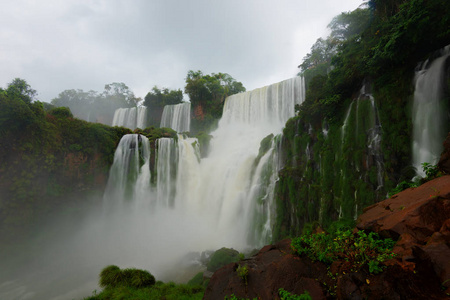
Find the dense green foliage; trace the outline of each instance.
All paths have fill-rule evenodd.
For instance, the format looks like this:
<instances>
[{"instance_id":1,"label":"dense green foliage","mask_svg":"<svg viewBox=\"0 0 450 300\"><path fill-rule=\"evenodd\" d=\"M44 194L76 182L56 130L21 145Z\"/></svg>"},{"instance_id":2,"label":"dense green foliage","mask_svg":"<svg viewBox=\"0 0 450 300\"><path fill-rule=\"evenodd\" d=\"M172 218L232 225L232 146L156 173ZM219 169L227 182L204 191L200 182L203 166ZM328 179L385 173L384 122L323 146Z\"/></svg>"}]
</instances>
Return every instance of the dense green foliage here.
<instances>
[{"instance_id":1,"label":"dense green foliage","mask_svg":"<svg viewBox=\"0 0 450 300\"><path fill-rule=\"evenodd\" d=\"M372 232L367 234L363 231L352 233L350 230L344 231L338 231L328 234L323 232L312 234L306 234L292 240L292 249L299 255L306 255L313 261L317 260L329 264L337 260L342 260L344 263L344 272L356 272L364 268L368 269L369 273L380 273L385 267L381 263L394 257L392 250L395 242L390 239L381 239L377 233Z\"/></svg>"},{"instance_id":2,"label":"dense green foliage","mask_svg":"<svg viewBox=\"0 0 450 300\"><path fill-rule=\"evenodd\" d=\"M163 107L166 105L173 105L181 103L183 99L183 95L181 89L175 90L171 90L167 88L163 88L161 89L156 86L154 86L150 92L148 92L144 99L144 105L150 108L157 107Z\"/></svg>"},{"instance_id":3,"label":"dense green foliage","mask_svg":"<svg viewBox=\"0 0 450 300\"><path fill-rule=\"evenodd\" d=\"M237 81L228 74L224 73L213 73L210 75L205 75L200 71L194 71L190 70L187 75L186 80L185 92L189 97L194 113L194 114L191 124L191 131L196 132L204 131L208 132L214 127L222 115L223 107L226 97L240 92L244 92L245 89L241 82Z\"/></svg>"},{"instance_id":4,"label":"dense green foliage","mask_svg":"<svg viewBox=\"0 0 450 300\"><path fill-rule=\"evenodd\" d=\"M155 278L148 271L131 268L132 269L125 269L121 270L118 266L113 265L105 267L102 271L101 270L99 283L100 287L105 288L110 288L122 286L127 286L133 288L138 288L149 287L155 284Z\"/></svg>"},{"instance_id":5,"label":"dense green foliage","mask_svg":"<svg viewBox=\"0 0 450 300\"><path fill-rule=\"evenodd\" d=\"M19 230L31 225L40 218L45 218L58 209L76 209L87 195L103 190L108 171L113 159L115 148L122 135L130 131L123 128L113 128L100 124L89 123L78 119L74 119L69 109L61 107L45 111L41 102L32 101L35 93L24 80L15 79L6 90L0 90L0 159L2 163L0 169L0 194L1 198L0 227L6 236L12 226Z\"/></svg>"},{"instance_id":6,"label":"dense green foliage","mask_svg":"<svg viewBox=\"0 0 450 300\"><path fill-rule=\"evenodd\" d=\"M100 274L99 284L104 290L99 293L95 292L91 297L83 298L86 300L140 299L160 299L175 300L203 299L204 288L200 285L188 285L182 284L155 282L155 278L147 271L133 268L129 269L121 269L116 266L112 265L104 268Z\"/></svg>"},{"instance_id":7,"label":"dense green foliage","mask_svg":"<svg viewBox=\"0 0 450 300\"><path fill-rule=\"evenodd\" d=\"M115 300L130 299L141 300L156 299L179 300L202 300L204 293L204 288L201 286L193 286L182 284L156 282L156 284L149 287L139 288L135 288L128 286L120 286L106 289L99 293L95 292L92 296L84 298L84 300Z\"/></svg>"},{"instance_id":8,"label":"dense green foliage","mask_svg":"<svg viewBox=\"0 0 450 300\"><path fill-rule=\"evenodd\" d=\"M183 99L183 94L180 89L176 90L171 90L167 88L163 88L161 89L156 86L155 85L149 93L145 96L143 105L148 108L147 112L149 121L148 124L154 126L159 127L163 111L165 105L173 105L181 103Z\"/></svg>"}]
</instances>

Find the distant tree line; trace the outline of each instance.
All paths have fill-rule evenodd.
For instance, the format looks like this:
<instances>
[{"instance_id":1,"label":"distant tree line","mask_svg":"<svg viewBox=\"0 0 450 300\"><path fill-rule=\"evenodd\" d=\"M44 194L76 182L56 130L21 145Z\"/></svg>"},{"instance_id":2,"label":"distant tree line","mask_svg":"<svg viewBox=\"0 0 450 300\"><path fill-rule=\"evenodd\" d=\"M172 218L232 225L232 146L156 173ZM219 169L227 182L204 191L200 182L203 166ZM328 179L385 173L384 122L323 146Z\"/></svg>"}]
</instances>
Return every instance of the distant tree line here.
<instances>
[{"instance_id":1,"label":"distant tree line","mask_svg":"<svg viewBox=\"0 0 450 300\"><path fill-rule=\"evenodd\" d=\"M147 94L144 99L137 98L125 83L112 83L106 85L103 92L76 90L74 89L62 91L56 98L51 101L52 105L59 107L68 107L72 112L75 117L92 122L98 122L109 125L112 124L112 118L116 109L121 108L128 108L142 105L148 107L148 125L159 127L164 106L178 104L183 102L183 93L181 89L177 89L161 88L155 85ZM190 70L187 75L184 91L188 96L194 112L193 116L194 120L194 131L206 131L210 130L212 125L217 123L221 116L225 98L233 94L245 91L243 84L237 81L227 73L213 73L210 75L205 75L200 71L195 71Z\"/></svg>"}]
</instances>

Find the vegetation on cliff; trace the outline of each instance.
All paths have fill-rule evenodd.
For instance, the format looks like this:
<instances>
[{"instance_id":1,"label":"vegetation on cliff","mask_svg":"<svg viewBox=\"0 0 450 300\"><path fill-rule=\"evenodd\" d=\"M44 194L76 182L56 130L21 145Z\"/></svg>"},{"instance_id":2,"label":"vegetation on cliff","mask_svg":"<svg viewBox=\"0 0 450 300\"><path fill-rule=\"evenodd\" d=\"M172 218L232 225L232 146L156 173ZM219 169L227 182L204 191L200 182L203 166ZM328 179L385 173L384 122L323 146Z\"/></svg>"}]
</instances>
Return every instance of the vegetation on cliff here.
<instances>
[{"instance_id":1,"label":"vegetation on cliff","mask_svg":"<svg viewBox=\"0 0 450 300\"><path fill-rule=\"evenodd\" d=\"M412 84L415 65L433 55L435 51L450 43L450 7L445 1L437 0L426 1L420 0L401 1L371 0L353 12L342 13L330 23L331 34L325 39L319 39L299 67L308 84L305 102L297 107L298 115L287 123L283 133L285 168L280 171L280 179L277 186L277 219L274 232L274 241L283 237L299 235L305 223L318 222L324 226L339 218L353 219L367 206L382 199L400 182L411 179L416 173L411 164L411 122L410 109L413 90Z\"/></svg>"},{"instance_id":2,"label":"vegetation on cliff","mask_svg":"<svg viewBox=\"0 0 450 300\"><path fill-rule=\"evenodd\" d=\"M194 115L191 124L191 131L196 132L204 131L208 132L215 128L219 119L221 118L224 104L226 97L240 92L244 92L245 88L242 83L237 81L227 73L213 73L210 75L205 75L200 71L194 71L190 70L187 75L186 80L185 93L188 94L193 110Z\"/></svg>"},{"instance_id":3,"label":"vegetation on cliff","mask_svg":"<svg viewBox=\"0 0 450 300\"><path fill-rule=\"evenodd\" d=\"M56 209L74 209L81 199L91 193L102 190L106 181L107 173L112 162L115 148L122 135L130 131L124 128L112 128L101 124L89 123L72 117L70 110L66 108L56 108L46 112L42 103L34 100L35 91L22 79L16 79L10 83L6 89L0 89L0 158L2 162L0 170L0 194L2 198L1 204L0 227L5 235L11 227L18 229L34 223L37 219L46 217Z\"/></svg>"},{"instance_id":4,"label":"vegetation on cliff","mask_svg":"<svg viewBox=\"0 0 450 300\"><path fill-rule=\"evenodd\" d=\"M148 125L151 126L160 127L161 119L165 104L166 105L173 105L181 103L183 99L183 95L180 89L176 90L172 90L167 88L161 88L161 89L156 86L154 86L150 92L148 92L144 99L143 105L148 108Z\"/></svg>"},{"instance_id":5,"label":"vegetation on cliff","mask_svg":"<svg viewBox=\"0 0 450 300\"><path fill-rule=\"evenodd\" d=\"M116 147L123 135L133 132L129 129L121 127L112 127L98 123L91 123L75 118L68 107L56 107L48 105L45 111L43 103L35 100L36 91L31 88L25 80L16 78L4 89L0 89L0 159L2 163L0 169L0 220L1 236L18 237L17 231L33 227L40 220L51 219L55 212L62 210L66 213L76 212L86 203L91 196L102 196L107 180L109 169L112 164ZM150 127L136 132L148 137L154 148L156 139L163 137L176 137L176 133L171 129ZM109 94L118 96L119 90L114 93L114 84L109 90ZM67 93L61 93L58 102L62 100ZM65 104L76 102L75 97ZM81 92L75 92L79 97Z\"/></svg>"}]
</instances>

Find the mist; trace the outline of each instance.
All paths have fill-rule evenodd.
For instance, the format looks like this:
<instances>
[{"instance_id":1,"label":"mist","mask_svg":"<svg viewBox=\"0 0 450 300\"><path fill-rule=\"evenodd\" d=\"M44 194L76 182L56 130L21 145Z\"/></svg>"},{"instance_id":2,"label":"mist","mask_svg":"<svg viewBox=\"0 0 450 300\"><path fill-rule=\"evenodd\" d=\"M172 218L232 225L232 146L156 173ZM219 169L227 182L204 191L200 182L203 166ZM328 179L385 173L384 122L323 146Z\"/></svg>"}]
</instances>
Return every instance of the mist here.
<instances>
[{"instance_id":1,"label":"mist","mask_svg":"<svg viewBox=\"0 0 450 300\"><path fill-rule=\"evenodd\" d=\"M197 139L179 135L177 139L161 138L157 140L156 178L151 179L150 164L150 145L147 137L137 134L124 135L116 149L107 184L103 196L93 197L71 212L62 211L50 220L36 226L30 237L15 242L1 251L7 259L1 261L0 299L62 299L87 297L97 288L98 275L103 268L113 264L123 268L147 269L157 280L186 282L202 269L199 259L202 252L216 250L223 247L233 248L243 253L262 246L271 240L271 215L274 211L273 200L274 176L279 170L275 139L269 145L269 150L257 160L261 141L264 137L280 133L283 125L294 112L294 105L302 102L304 98L304 81L300 76L269 86L248 92L236 94L228 98L224 108L224 114L211 142L209 155L201 160Z\"/></svg>"},{"instance_id":2,"label":"mist","mask_svg":"<svg viewBox=\"0 0 450 300\"><path fill-rule=\"evenodd\" d=\"M98 275L104 267L113 264L123 268L132 267L149 270L158 280L185 282L194 276L201 268L198 262L190 258L186 260L186 255L193 251L198 252L203 248L197 237L211 236L211 229L182 214L172 211L161 211L154 213L148 210L137 209L131 205L125 205L119 210L107 212L102 204L105 199L93 199L75 215L60 216L49 222L39 224L29 239L19 240L1 249L3 259L0 263L0 299L81 299L91 294L94 290L98 290Z\"/></svg>"}]
</instances>

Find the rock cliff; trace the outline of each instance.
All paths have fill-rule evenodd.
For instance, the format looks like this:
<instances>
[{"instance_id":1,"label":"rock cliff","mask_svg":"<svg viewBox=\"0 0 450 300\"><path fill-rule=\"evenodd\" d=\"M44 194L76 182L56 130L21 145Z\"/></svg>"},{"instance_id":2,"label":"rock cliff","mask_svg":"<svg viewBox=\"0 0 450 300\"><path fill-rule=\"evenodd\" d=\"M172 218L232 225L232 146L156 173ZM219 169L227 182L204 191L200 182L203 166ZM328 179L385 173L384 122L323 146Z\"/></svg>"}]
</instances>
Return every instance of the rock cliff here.
<instances>
[{"instance_id":1,"label":"rock cliff","mask_svg":"<svg viewBox=\"0 0 450 300\"><path fill-rule=\"evenodd\" d=\"M450 290L450 176L446 175L426 183L419 187L406 190L390 198L366 208L358 219L355 230L361 230L377 232L383 237L388 237L397 241L394 247L395 258L386 262L387 268L381 273L374 275L363 269L358 272L350 273L343 272L341 261L336 261L330 266L311 260L305 256L296 256L291 249L289 240L284 240L274 245L265 246L254 256L241 262L230 264L215 272L206 290L204 299L222 299L233 294L239 298L278 299L278 289L283 288L291 293L300 294L307 290L313 299L448 299ZM249 269L245 282L237 271L239 266L245 266Z\"/></svg>"}]
</instances>

